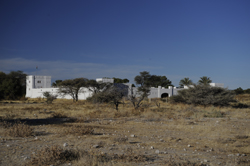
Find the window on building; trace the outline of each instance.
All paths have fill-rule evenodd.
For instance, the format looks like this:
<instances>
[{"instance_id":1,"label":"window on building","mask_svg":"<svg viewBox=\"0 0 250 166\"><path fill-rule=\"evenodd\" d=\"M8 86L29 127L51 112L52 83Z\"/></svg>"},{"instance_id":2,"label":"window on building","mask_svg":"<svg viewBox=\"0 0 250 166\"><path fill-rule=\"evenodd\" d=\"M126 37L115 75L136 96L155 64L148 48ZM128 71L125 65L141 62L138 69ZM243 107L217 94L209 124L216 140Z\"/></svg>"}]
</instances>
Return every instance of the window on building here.
<instances>
[{"instance_id":1,"label":"window on building","mask_svg":"<svg viewBox=\"0 0 250 166\"><path fill-rule=\"evenodd\" d=\"M37 81L37 83L41 83L41 81Z\"/></svg>"}]
</instances>

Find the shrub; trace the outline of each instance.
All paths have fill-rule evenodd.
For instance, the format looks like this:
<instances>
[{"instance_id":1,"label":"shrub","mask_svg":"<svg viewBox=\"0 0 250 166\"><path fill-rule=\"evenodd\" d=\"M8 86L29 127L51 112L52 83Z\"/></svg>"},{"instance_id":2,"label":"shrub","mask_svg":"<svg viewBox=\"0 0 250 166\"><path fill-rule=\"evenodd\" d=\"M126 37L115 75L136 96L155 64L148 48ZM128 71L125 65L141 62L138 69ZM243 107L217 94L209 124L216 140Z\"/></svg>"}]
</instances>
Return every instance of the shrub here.
<instances>
[{"instance_id":1,"label":"shrub","mask_svg":"<svg viewBox=\"0 0 250 166\"><path fill-rule=\"evenodd\" d=\"M54 118L68 118L68 116L64 113L59 112L56 112L52 113L51 117Z\"/></svg>"},{"instance_id":2,"label":"shrub","mask_svg":"<svg viewBox=\"0 0 250 166\"><path fill-rule=\"evenodd\" d=\"M31 160L27 165L48 165L55 164L55 165L78 159L79 159L80 155L78 151L74 150L66 150L56 145L55 146L47 147L38 151L39 152L35 153Z\"/></svg>"},{"instance_id":3,"label":"shrub","mask_svg":"<svg viewBox=\"0 0 250 166\"><path fill-rule=\"evenodd\" d=\"M55 100L57 97L57 95L53 95L49 92L44 92L43 95L46 99L46 103L48 104L52 104L53 100Z\"/></svg>"},{"instance_id":4,"label":"shrub","mask_svg":"<svg viewBox=\"0 0 250 166\"><path fill-rule=\"evenodd\" d=\"M33 133L33 129L29 126L24 123L18 122L13 125L9 124L6 124L6 128L7 126L5 133L6 135L14 137L28 137L32 135Z\"/></svg>"},{"instance_id":5,"label":"shrub","mask_svg":"<svg viewBox=\"0 0 250 166\"><path fill-rule=\"evenodd\" d=\"M79 135L77 136L82 135L89 135L94 133L94 131L93 127L87 127L80 125L73 125L64 129L64 133L67 135L70 134L75 135Z\"/></svg>"},{"instance_id":6,"label":"shrub","mask_svg":"<svg viewBox=\"0 0 250 166\"><path fill-rule=\"evenodd\" d=\"M123 103L121 101L124 96L125 96L126 89L123 87L115 86L111 86L113 87L110 87L104 91L97 93L93 94L93 96L86 99L89 101L92 101L94 103L110 103L115 106L115 109L118 110L119 104Z\"/></svg>"},{"instance_id":7,"label":"shrub","mask_svg":"<svg viewBox=\"0 0 250 166\"><path fill-rule=\"evenodd\" d=\"M235 101L234 99L235 93L231 91L224 88L216 87L212 87L208 85L194 85L194 87L190 87L189 89L186 89L178 91L178 95L174 96L173 95L170 99L170 102L177 103L184 103L189 104L202 105L206 106L208 105L221 106L225 106L229 105L230 102L234 102Z\"/></svg>"}]
</instances>

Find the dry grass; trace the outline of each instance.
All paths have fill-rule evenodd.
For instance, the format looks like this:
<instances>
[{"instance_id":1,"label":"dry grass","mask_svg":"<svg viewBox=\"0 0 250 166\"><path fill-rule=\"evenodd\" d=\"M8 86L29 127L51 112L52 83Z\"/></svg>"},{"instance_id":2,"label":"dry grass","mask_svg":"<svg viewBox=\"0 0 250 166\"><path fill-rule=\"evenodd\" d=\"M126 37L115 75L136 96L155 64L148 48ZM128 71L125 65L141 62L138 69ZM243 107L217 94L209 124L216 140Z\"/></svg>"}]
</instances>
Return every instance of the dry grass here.
<instances>
[{"instance_id":1,"label":"dry grass","mask_svg":"<svg viewBox=\"0 0 250 166\"><path fill-rule=\"evenodd\" d=\"M93 127L86 127L82 125L73 125L63 128L64 134L67 135L71 134L72 135L78 135L76 136L86 135L93 134L94 132L94 131Z\"/></svg>"},{"instance_id":2,"label":"dry grass","mask_svg":"<svg viewBox=\"0 0 250 166\"><path fill-rule=\"evenodd\" d=\"M6 129L5 130L5 134L6 136L17 137L27 137L32 136L34 131L33 130L30 126L26 125L25 123L17 122L12 125L12 124L4 122L6 123L3 124Z\"/></svg>"},{"instance_id":3,"label":"dry grass","mask_svg":"<svg viewBox=\"0 0 250 166\"><path fill-rule=\"evenodd\" d=\"M120 106L118 111L106 104L93 104L85 101L81 101L74 103L70 100L63 100L57 99L50 105L45 104L43 99L30 99L21 101L17 104L11 101L5 101L0 104L0 116L3 121L10 121L19 119L23 122L26 120L30 123L0 123L0 131L1 139L0 150L0 161L1 165L20 165L20 163L27 163L30 165L60 165L70 163L74 165L158 165L176 166L221 165L250 165L250 107L235 107L235 105L243 104L249 106L250 104L250 95L241 95L237 97L238 103L232 103L233 107L215 107L211 106L207 107L181 104L171 104L159 100L150 102L144 101L142 109L134 110L132 105L128 101ZM76 121L55 123L53 118L76 119ZM42 120L46 120L52 118L51 123L41 124L32 124L31 121ZM20 156L25 155L32 157L28 160L20 160ZM36 151L35 155L31 155L31 151L40 146L43 147ZM66 142L70 145L67 147L53 146L56 145L62 145ZM35 139L31 135L36 135ZM23 141L21 137L26 137ZM154 152L159 149L159 153Z\"/></svg>"},{"instance_id":4,"label":"dry grass","mask_svg":"<svg viewBox=\"0 0 250 166\"><path fill-rule=\"evenodd\" d=\"M41 166L48 165L58 165L66 162L70 162L70 161L79 159L80 155L80 153L76 150L71 150L73 149L67 150L69 149L63 149L63 148L56 145L53 146L44 148L40 150L39 150L35 153L33 155L30 162L26 163L25 165L29 166L30 165L37 165Z\"/></svg>"}]
</instances>

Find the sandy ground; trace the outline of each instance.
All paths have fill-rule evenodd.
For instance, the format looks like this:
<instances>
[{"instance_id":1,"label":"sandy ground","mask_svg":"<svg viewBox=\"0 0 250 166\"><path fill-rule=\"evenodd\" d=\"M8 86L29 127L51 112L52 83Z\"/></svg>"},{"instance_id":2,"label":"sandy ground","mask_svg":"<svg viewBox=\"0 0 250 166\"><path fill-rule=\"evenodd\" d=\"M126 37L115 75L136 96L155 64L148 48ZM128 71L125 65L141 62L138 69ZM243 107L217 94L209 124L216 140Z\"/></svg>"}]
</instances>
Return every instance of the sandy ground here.
<instances>
[{"instance_id":1,"label":"sandy ground","mask_svg":"<svg viewBox=\"0 0 250 166\"><path fill-rule=\"evenodd\" d=\"M175 163L183 163L187 162L214 166L217 165L250 165L250 140L249 133L245 133L250 125L250 119L244 119L208 118L197 120L190 118L178 120L156 118L130 117L132 118L98 119L93 119L86 121L76 122L70 122L66 119L62 119L38 120L27 122L35 131L33 136L24 138L4 136L5 127L0 126L0 166L7 166L24 165L32 159L32 155L38 152L40 149L54 145L58 145L66 149L74 149L88 151L103 154L141 154L147 156L147 161L135 163L133 162L117 162L117 164L124 165L167 165L167 161L173 158ZM94 133L90 135L65 134L65 128L77 124L86 127L94 127ZM80 165L86 161L74 161L61 164L62 165Z\"/></svg>"}]
</instances>

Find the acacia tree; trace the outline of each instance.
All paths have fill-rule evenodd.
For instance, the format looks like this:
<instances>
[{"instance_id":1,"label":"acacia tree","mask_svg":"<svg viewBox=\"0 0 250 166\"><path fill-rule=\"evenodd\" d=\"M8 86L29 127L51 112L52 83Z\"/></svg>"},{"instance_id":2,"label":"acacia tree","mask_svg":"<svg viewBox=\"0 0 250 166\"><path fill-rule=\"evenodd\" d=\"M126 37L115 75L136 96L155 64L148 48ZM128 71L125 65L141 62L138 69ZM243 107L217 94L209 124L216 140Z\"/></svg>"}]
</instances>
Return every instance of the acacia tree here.
<instances>
[{"instance_id":1,"label":"acacia tree","mask_svg":"<svg viewBox=\"0 0 250 166\"><path fill-rule=\"evenodd\" d=\"M204 76L199 78L201 79L197 82L200 84L206 85L210 85L208 84L210 83L213 81L209 78L211 77Z\"/></svg>"},{"instance_id":2,"label":"acacia tree","mask_svg":"<svg viewBox=\"0 0 250 166\"><path fill-rule=\"evenodd\" d=\"M88 99L94 101L96 103L110 103L114 105L116 110L118 111L119 104L123 103L121 102L122 98L126 95L126 89L123 89L125 88L113 85L106 89L97 93L93 94L93 96Z\"/></svg>"},{"instance_id":3,"label":"acacia tree","mask_svg":"<svg viewBox=\"0 0 250 166\"><path fill-rule=\"evenodd\" d=\"M88 80L87 84L87 88L92 92L94 93L92 94L96 94L102 91L104 91L109 88L112 84L110 83L97 82L96 80Z\"/></svg>"},{"instance_id":4,"label":"acacia tree","mask_svg":"<svg viewBox=\"0 0 250 166\"><path fill-rule=\"evenodd\" d=\"M191 85L193 84L192 80L191 80L187 77L185 78L180 80L179 84L181 87Z\"/></svg>"},{"instance_id":5,"label":"acacia tree","mask_svg":"<svg viewBox=\"0 0 250 166\"><path fill-rule=\"evenodd\" d=\"M143 100L147 97L148 97L150 90L149 78L152 76L146 71L142 71L144 72L140 72L140 75L137 75L134 79L135 82L137 86L138 86L137 91L133 91L135 90L131 87L129 96L128 97L128 98L131 102L136 110L137 109L141 106Z\"/></svg>"},{"instance_id":6,"label":"acacia tree","mask_svg":"<svg viewBox=\"0 0 250 166\"><path fill-rule=\"evenodd\" d=\"M72 97L73 101L78 101L78 97L79 93L84 93L84 92L83 88L88 86L87 85L88 79L84 78L77 78L73 79L68 79L63 81L59 83L58 87L59 87L58 91L62 96L66 95L70 95Z\"/></svg>"}]
</instances>

